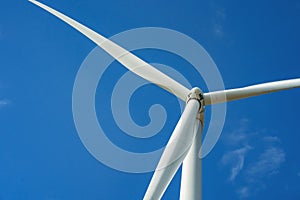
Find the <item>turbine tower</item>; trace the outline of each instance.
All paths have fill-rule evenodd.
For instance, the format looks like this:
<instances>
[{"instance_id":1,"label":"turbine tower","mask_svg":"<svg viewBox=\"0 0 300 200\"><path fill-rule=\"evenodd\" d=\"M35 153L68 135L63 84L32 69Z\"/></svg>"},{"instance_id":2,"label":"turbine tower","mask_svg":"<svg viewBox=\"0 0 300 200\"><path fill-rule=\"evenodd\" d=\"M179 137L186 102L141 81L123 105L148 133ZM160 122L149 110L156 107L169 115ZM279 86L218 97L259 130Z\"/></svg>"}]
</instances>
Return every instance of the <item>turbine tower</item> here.
<instances>
[{"instance_id":1,"label":"turbine tower","mask_svg":"<svg viewBox=\"0 0 300 200\"><path fill-rule=\"evenodd\" d=\"M158 70L152 66L120 46L85 26L79 23L67 16L35 0L28 0L31 2L44 9L68 24L80 32L91 40L104 50L124 66L137 75L155 84L173 94L187 103L183 113L170 138L162 155L145 194L144 200L159 200L163 195L170 182L180 166L183 162L180 196L180 200L202 200L202 174L201 159L198 154L201 146L202 138L202 134L204 123L204 107L209 105L231 101L294 88L300 87L300 78L266 83L240 88L204 93L198 88L189 89Z\"/></svg>"}]
</instances>

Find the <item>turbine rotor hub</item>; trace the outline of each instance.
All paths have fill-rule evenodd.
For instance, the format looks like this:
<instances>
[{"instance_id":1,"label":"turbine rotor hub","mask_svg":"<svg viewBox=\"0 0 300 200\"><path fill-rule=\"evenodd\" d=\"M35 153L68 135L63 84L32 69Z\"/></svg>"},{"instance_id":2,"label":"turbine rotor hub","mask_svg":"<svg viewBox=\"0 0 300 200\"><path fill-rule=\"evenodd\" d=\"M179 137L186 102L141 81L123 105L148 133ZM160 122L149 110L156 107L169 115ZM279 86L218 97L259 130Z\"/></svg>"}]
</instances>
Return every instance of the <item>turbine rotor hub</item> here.
<instances>
[{"instance_id":1,"label":"turbine rotor hub","mask_svg":"<svg viewBox=\"0 0 300 200\"><path fill-rule=\"evenodd\" d=\"M201 110L201 107L205 106L204 105L204 100L203 93L198 87L194 87L196 88L191 89L190 92L187 97L186 103L188 103L191 99L195 99L196 100L199 102L200 106L199 110Z\"/></svg>"},{"instance_id":2,"label":"turbine rotor hub","mask_svg":"<svg viewBox=\"0 0 300 200\"><path fill-rule=\"evenodd\" d=\"M204 106L205 108L203 93L201 89L197 87L196 87L192 89L191 90L187 97L186 103L187 103L192 99L197 100L199 103L199 109L197 117L197 120L198 118L201 122L203 126L204 124Z\"/></svg>"}]
</instances>

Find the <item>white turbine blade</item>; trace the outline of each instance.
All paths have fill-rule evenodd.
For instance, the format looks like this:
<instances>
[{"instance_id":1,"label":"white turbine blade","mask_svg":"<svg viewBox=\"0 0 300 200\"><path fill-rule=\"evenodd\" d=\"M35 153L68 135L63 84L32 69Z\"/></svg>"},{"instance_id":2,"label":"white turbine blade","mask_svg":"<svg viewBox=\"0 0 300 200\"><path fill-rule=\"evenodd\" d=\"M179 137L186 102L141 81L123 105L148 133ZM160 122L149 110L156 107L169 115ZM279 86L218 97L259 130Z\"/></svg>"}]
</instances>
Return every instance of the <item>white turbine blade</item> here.
<instances>
[{"instance_id":1,"label":"white turbine blade","mask_svg":"<svg viewBox=\"0 0 300 200\"><path fill-rule=\"evenodd\" d=\"M199 108L199 103L196 99L191 99L187 104L185 109L165 149L154 173L143 200L157 200L161 199L161 198L172 179L178 169L186 156L192 144L198 129L198 119L196 119Z\"/></svg>"},{"instance_id":2,"label":"white turbine blade","mask_svg":"<svg viewBox=\"0 0 300 200\"><path fill-rule=\"evenodd\" d=\"M218 91L206 93L204 95L204 99L205 105L215 104L220 103L236 100L264 94L280 91L282 90L286 90L300 87L300 78L295 79L285 80L279 81L266 83L249 86L240 88L226 90L222 91Z\"/></svg>"},{"instance_id":3,"label":"white turbine blade","mask_svg":"<svg viewBox=\"0 0 300 200\"><path fill-rule=\"evenodd\" d=\"M184 101L185 101L188 94L190 90L185 87L168 76L164 74L152 66L131 53L108 39L85 26L79 23L67 16L41 3L34 0L28 0L31 2L44 9L68 24L80 32L94 42L100 47L113 57L119 62L127 68L134 73L151 82L168 91Z\"/></svg>"}]
</instances>

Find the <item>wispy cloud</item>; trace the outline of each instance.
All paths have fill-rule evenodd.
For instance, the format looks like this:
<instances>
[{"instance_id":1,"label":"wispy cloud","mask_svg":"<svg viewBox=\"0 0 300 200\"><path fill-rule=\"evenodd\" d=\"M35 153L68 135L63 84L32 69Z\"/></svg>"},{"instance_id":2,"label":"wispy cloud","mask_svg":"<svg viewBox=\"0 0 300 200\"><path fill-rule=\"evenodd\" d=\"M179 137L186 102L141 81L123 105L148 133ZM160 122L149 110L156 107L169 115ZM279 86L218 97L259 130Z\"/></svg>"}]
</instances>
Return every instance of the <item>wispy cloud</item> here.
<instances>
[{"instance_id":1,"label":"wispy cloud","mask_svg":"<svg viewBox=\"0 0 300 200\"><path fill-rule=\"evenodd\" d=\"M238 194L240 198L248 198L250 195L250 191L249 187L245 186L237 190L237 194Z\"/></svg>"},{"instance_id":2,"label":"wispy cloud","mask_svg":"<svg viewBox=\"0 0 300 200\"><path fill-rule=\"evenodd\" d=\"M249 120L242 119L239 123L240 128L236 131L229 133L223 141L227 148L232 149L224 154L221 160L222 166L229 168L230 172L229 178L228 178L231 183L238 181L239 186L236 190L237 195L242 199L247 198L261 190L263 190L266 186L265 181L272 176L278 173L281 166L285 161L286 156L284 150L280 146L281 142L279 137L267 135L263 132L249 130ZM232 187L236 187L235 183Z\"/></svg>"},{"instance_id":3,"label":"wispy cloud","mask_svg":"<svg viewBox=\"0 0 300 200\"><path fill-rule=\"evenodd\" d=\"M229 179L230 181L234 181L236 177L243 168L244 166L245 157L247 152L253 148L250 146L246 146L244 147L239 149L233 150L235 151L230 151L223 155L221 161L224 166L228 166L228 164L231 168L231 173Z\"/></svg>"},{"instance_id":4,"label":"wispy cloud","mask_svg":"<svg viewBox=\"0 0 300 200\"><path fill-rule=\"evenodd\" d=\"M224 35L224 25L226 17L226 15L225 8L222 8L216 5L212 6L215 7L215 16L213 20L213 32L215 36L219 37L223 37Z\"/></svg>"},{"instance_id":5,"label":"wispy cloud","mask_svg":"<svg viewBox=\"0 0 300 200\"><path fill-rule=\"evenodd\" d=\"M244 147L248 145L250 139L256 135L257 135L257 132L254 131L250 132L248 127L250 122L248 119L244 118L243 118L236 124L235 125L235 130L231 131L230 133L226 133L226 137L222 138L224 144L230 148Z\"/></svg>"},{"instance_id":6,"label":"wispy cloud","mask_svg":"<svg viewBox=\"0 0 300 200\"><path fill-rule=\"evenodd\" d=\"M265 136L264 138L263 136L263 140L267 142L274 143L280 143L280 139L278 137L274 136Z\"/></svg>"},{"instance_id":7,"label":"wispy cloud","mask_svg":"<svg viewBox=\"0 0 300 200\"><path fill-rule=\"evenodd\" d=\"M10 102L8 100L4 99L5 100L0 100L0 108L1 108L8 105Z\"/></svg>"},{"instance_id":8,"label":"wispy cloud","mask_svg":"<svg viewBox=\"0 0 300 200\"><path fill-rule=\"evenodd\" d=\"M264 177L265 176L270 176L278 173L279 169L281 165L285 160L285 153L282 148L278 147L276 147L270 146L272 147L268 147L259 157L257 161L250 166L247 171L247 175L249 176L251 181L255 180L255 179Z\"/></svg>"},{"instance_id":9,"label":"wispy cloud","mask_svg":"<svg viewBox=\"0 0 300 200\"><path fill-rule=\"evenodd\" d=\"M4 32L0 24L0 40L4 38Z\"/></svg>"},{"instance_id":10,"label":"wispy cloud","mask_svg":"<svg viewBox=\"0 0 300 200\"><path fill-rule=\"evenodd\" d=\"M213 32L216 36L221 37L224 35L223 25L219 23L215 22L213 25Z\"/></svg>"}]
</instances>

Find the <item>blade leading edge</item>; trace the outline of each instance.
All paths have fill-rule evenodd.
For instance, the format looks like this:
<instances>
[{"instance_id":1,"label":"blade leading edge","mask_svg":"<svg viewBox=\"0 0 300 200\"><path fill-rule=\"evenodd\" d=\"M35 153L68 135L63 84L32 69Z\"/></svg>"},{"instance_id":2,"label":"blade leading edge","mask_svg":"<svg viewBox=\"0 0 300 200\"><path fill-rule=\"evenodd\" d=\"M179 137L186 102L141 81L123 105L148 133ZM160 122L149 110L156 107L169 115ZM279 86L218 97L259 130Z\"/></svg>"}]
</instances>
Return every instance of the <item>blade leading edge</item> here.
<instances>
[{"instance_id":1,"label":"blade leading edge","mask_svg":"<svg viewBox=\"0 0 300 200\"><path fill-rule=\"evenodd\" d=\"M186 156L188 152L191 147L197 132L200 120L196 119L200 104L197 100L191 99L187 104L183 113L171 136L171 137L164 151L156 169L153 175L143 200L157 200L161 198L172 179Z\"/></svg>"},{"instance_id":2,"label":"blade leading edge","mask_svg":"<svg viewBox=\"0 0 300 200\"><path fill-rule=\"evenodd\" d=\"M279 91L291 89L300 87L300 78L295 79L285 80L279 81L266 83L249 86L240 88L224 90L222 91L218 91L206 93L204 93L204 99L205 105L209 105L214 104L227 102L246 98L260 95Z\"/></svg>"},{"instance_id":3,"label":"blade leading edge","mask_svg":"<svg viewBox=\"0 0 300 200\"><path fill-rule=\"evenodd\" d=\"M155 84L173 94L184 101L185 101L188 94L189 90L181 84L176 81L163 73L144 61L120 46L108 39L85 26L79 23L67 16L39 2L34 0L28 0L31 2L47 11L57 17L71 26L80 32L94 42L129 70L143 78Z\"/></svg>"}]
</instances>

